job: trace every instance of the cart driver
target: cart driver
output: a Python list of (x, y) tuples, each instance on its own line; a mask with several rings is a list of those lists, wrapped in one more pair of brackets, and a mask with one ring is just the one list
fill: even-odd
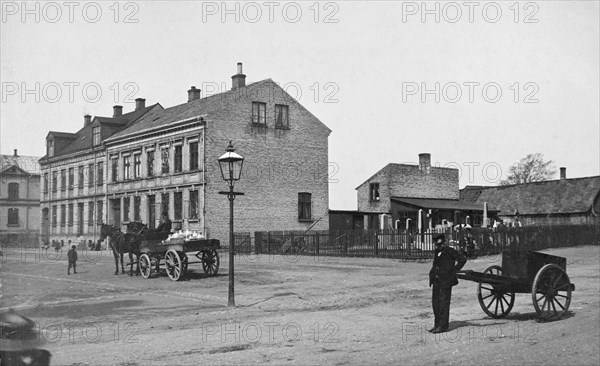
[(161, 215), (161, 222), (157, 228), (156, 228), (155, 232), (164, 232), (169, 233), (171, 230), (172, 225), (171, 221), (168, 217), (168, 216), (167, 212), (163, 212)]

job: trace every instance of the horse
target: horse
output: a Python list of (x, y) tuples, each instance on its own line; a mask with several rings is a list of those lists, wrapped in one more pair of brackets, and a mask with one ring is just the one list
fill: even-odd
[(130, 263), (129, 262), (130, 268), (129, 275), (133, 276), (133, 255), (135, 255), (138, 260), (136, 262), (137, 264), (136, 275), (140, 275), (139, 264), (139, 258), (140, 254), (139, 249), (139, 240), (136, 240), (133, 233), (123, 233), (120, 228), (111, 225), (101, 224), (101, 232), (100, 241), (104, 241), (107, 236), (111, 238), (110, 244), (115, 260), (115, 267), (116, 265), (115, 275), (119, 275), (118, 261), (120, 256), (121, 266), (121, 274), (124, 274), (123, 255), (126, 251), (129, 255)]

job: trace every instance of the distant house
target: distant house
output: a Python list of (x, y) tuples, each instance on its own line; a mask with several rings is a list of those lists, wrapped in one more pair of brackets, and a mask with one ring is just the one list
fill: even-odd
[(29, 156), (20, 156), (15, 148), (13, 155), (0, 155), (0, 242), (12, 242), (37, 244), (40, 225), (40, 167), (38, 163), (39, 157)]
[(477, 205), (485, 202), (499, 210), (498, 216), (506, 223), (513, 223), (518, 216), (520, 222), (525, 225), (596, 224), (600, 224), (600, 176), (566, 179), (566, 172), (561, 168), (561, 179), (549, 181), (494, 187), (468, 186), (461, 190), (461, 199)]
[(459, 222), (464, 223), (466, 216), (470, 217), (472, 225), (481, 225), (483, 218), (484, 205), (461, 201), (459, 197), (459, 173), (457, 168), (431, 167), (431, 155), (423, 152), (419, 157), (419, 165), (390, 163), (357, 187), (358, 203), (358, 211), (353, 216), (363, 213), (369, 213), (365, 217), (367, 221), (366, 228), (373, 229), (394, 229), (409, 230), (420, 229), (424, 230), (450, 222), (455, 223)]

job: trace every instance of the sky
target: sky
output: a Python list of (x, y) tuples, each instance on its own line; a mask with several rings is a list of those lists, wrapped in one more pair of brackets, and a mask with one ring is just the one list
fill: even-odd
[(0, 1), (0, 79), (2, 92), (0, 104), (0, 153), (44, 156), (47, 131), (75, 132), (83, 126), (83, 115), (112, 116), (112, 105), (124, 105), (124, 114), (135, 108), (134, 98), (145, 98), (147, 106), (158, 102), (165, 108), (186, 102), (189, 86), (201, 87), (203, 96), (230, 89), (237, 62), (242, 62), (247, 83), (272, 78), (332, 130), (329, 140), (330, 209), (357, 209), (355, 188), (389, 163), (418, 163), (418, 153), (430, 153), (432, 165), (459, 168), (460, 185), (497, 185), (517, 161), (529, 153), (541, 153), (558, 167), (566, 167), (568, 178), (600, 175), (600, 48), (600, 1), (498, 1), (494, 2), (384, 1), (268, 1), (246, 2), (198, 1), (140, 1), (42, 2)]

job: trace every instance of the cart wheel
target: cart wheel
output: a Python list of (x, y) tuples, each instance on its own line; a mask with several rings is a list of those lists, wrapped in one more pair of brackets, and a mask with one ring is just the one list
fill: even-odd
[[(478, 294), (478, 300), (483, 311), (492, 318), (503, 318), (509, 314), (514, 304), (515, 294), (507, 284), (492, 284), (480, 281), (477, 288)], [(501, 276), (502, 274), (502, 267), (495, 265), (487, 268), (483, 273)]]
[(171, 280), (176, 281), (180, 279), (182, 272), (182, 261), (180, 258), (178, 253), (174, 249), (169, 249), (165, 255), (165, 265), (166, 271)]
[(152, 263), (150, 257), (145, 253), (140, 256), (139, 263), (140, 271), (143, 278), (148, 279), (152, 274)]
[(216, 250), (206, 250), (201, 252), (202, 256), (202, 265), (204, 272), (208, 275), (216, 275), (218, 271), (220, 262), (218, 254)]
[(566, 271), (556, 264), (547, 264), (540, 269), (536, 275), (532, 287), (532, 294), (533, 304), (538, 316), (548, 319), (559, 318), (568, 310), (570, 304), (572, 291), (570, 281)]

